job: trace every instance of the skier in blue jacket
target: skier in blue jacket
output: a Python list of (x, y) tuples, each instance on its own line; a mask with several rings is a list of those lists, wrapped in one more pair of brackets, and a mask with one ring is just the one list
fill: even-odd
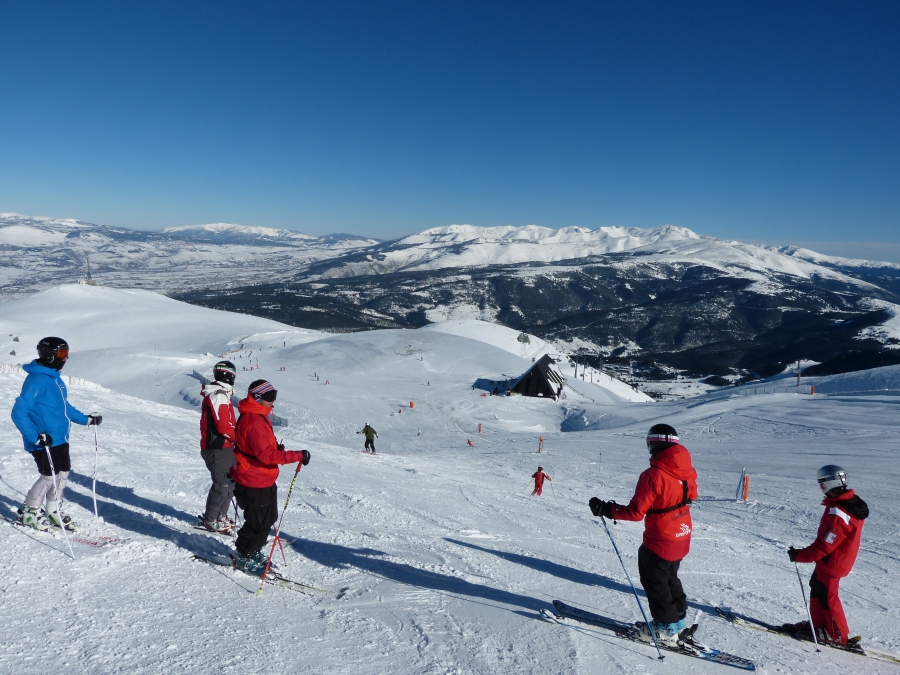
[[(72, 422), (84, 425), (99, 425), (103, 419), (97, 412), (87, 416), (68, 403), (66, 386), (59, 373), (68, 359), (69, 345), (59, 337), (46, 337), (37, 344), (38, 358), (22, 368), (28, 373), (10, 416), (23, 437), (25, 450), (31, 453), (41, 475), (26, 495), (23, 507), (18, 513), (21, 524), (40, 530), (47, 530), (50, 525), (75, 529), (71, 518), (62, 514), (60, 507), (63, 492), (71, 466), (69, 451), (69, 431)], [(38, 511), (47, 498), (46, 519)], [(57, 477), (54, 488), (54, 473)]]

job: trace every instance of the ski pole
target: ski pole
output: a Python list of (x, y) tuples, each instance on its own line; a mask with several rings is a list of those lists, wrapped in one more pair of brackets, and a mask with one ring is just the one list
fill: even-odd
[(48, 459), (50, 467), (50, 471), (53, 482), (54, 492), (57, 498), (56, 503), (56, 510), (58, 521), (63, 532), (65, 540), (73, 560), (75, 559), (75, 555), (67, 535), (65, 525), (62, 519), (61, 513), (59, 508), (60, 498), (58, 491), (56, 476), (49, 445), (45, 444), (44, 446)]
[(94, 424), (95, 450), (95, 460), (92, 485), (93, 507), (94, 505), (95, 519), (99, 518), (98, 513), (96, 494), (97, 471), (98, 465), (98, 458), (99, 450), (97, 432), (97, 426)]
[(800, 585), (804, 604), (806, 608), (810, 627), (812, 632), (813, 640), (816, 647), (816, 652), (820, 652), (815, 629), (811, 615), (811, 612), (809, 604), (806, 599), (805, 590), (803, 584), (803, 580), (800, 572), (798, 563), (795, 560), (795, 567)]
[(276, 544), (280, 544), (280, 537), (281, 525), (298, 475), (302, 467), (302, 459), (298, 464), (291, 482), (277, 528), (276, 526), (275, 535), (267, 560), (266, 567), (261, 576), (261, 581), (258, 593), (262, 593), (265, 580), (271, 566), (271, 562), (275, 549)]
[(551, 490), (553, 495), (556, 502), (558, 502), (558, 500), (555, 494), (555, 490), (553, 487), (552, 480), (551, 482)]
[(611, 532), (609, 529), (605, 518), (601, 516), (600, 519), (606, 532), (610, 539), (615, 550), (631, 587), (638, 605), (654, 644), (658, 652), (658, 659), (662, 661), (665, 658), (662, 654), (658, 644), (655, 632), (647, 617), (644, 609), (636, 591), (636, 588), (625, 565), (624, 561)]

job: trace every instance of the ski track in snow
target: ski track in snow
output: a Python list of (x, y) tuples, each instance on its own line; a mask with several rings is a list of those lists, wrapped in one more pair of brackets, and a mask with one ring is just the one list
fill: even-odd
[[(767, 396), (697, 399), (674, 403), (594, 405), (590, 401), (481, 397), (470, 387), (475, 378), (525, 370), (531, 362), (490, 345), (437, 331), (381, 331), (315, 338), (270, 330), (273, 322), (261, 321), (258, 337), (212, 326), (202, 345), (195, 341), (197, 308), (166, 304), (190, 328), (166, 335), (122, 336), (129, 346), (107, 362), (82, 331), (66, 373), (115, 390), (72, 384), (69, 399), (83, 411), (101, 410), (98, 503), (103, 522), (94, 522), (91, 490), (94, 453), (93, 430), (77, 426), (72, 431), (73, 472), (65, 505), (84, 533), (129, 539), (97, 550), (77, 545), (73, 562), (61, 537), (37, 534), (0, 522), (0, 594), (6, 630), (0, 646), (0, 672), (21, 673), (532, 673), (730, 673), (725, 667), (671, 654), (660, 664), (653, 650), (592, 628), (548, 624), (538, 614), (556, 598), (627, 622), (641, 618), (619, 560), (586, 503), (594, 495), (626, 503), (648, 459), (643, 439), (649, 425), (665, 419), (679, 430), (700, 474), (701, 500), (694, 504), (694, 541), (681, 573), (703, 642), (757, 661), (763, 673), (895, 673), (899, 667), (829, 650), (817, 655), (811, 645), (730, 625), (714, 615), (718, 604), (774, 622), (805, 619), (797, 578), (784, 550), (812, 542), (821, 512), (814, 470), (824, 463), (841, 463), (871, 509), (857, 566), (841, 590), (852, 631), (877, 648), (898, 653), (900, 550), (892, 505), (897, 506), (897, 396)], [(304, 595), (270, 585), (258, 596), (258, 582), (232, 570), (191, 560), (191, 553), (228, 554), (230, 541), (190, 528), (204, 504), (210, 480), (198, 452), (198, 411), (177, 389), (199, 392), (199, 382), (173, 368), (168, 406), (161, 401), (156, 372), (122, 365), (154, 354), (152, 344), (210, 366), (219, 357), (203, 355), (236, 349), (239, 393), (256, 377), (269, 377), (280, 391), (275, 410), (292, 424), (275, 430), (290, 448), (310, 448), (313, 461), (301, 471), (284, 519), (286, 575), (325, 589), (351, 588), (342, 599)], [(0, 418), (0, 512), (12, 518), (37, 474), (7, 413)], [(611, 528), (634, 580), (642, 526), (622, 522)], [(22, 374), (0, 372), (0, 407), (9, 411), (22, 384)], [(378, 457), (362, 455), (363, 437), (355, 434), (367, 420), (378, 430)], [(553, 479), (540, 498), (531, 498), (531, 475), (541, 463)], [(749, 502), (733, 501), (742, 466), (751, 477)], [(573, 409), (585, 417), (586, 431), (560, 432)], [(10, 333), (16, 302), (0, 313), (0, 333)], [(278, 499), (283, 503), (293, 471), (283, 468)], [(260, 370), (242, 371), (252, 351)], [(545, 435), (544, 454), (537, 454), (538, 433)], [(813, 566), (800, 566), (807, 580)]]

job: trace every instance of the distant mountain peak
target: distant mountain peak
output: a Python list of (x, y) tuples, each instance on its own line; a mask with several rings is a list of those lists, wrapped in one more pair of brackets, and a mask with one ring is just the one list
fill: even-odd
[(259, 226), (249, 226), (227, 223), (212, 223), (210, 224), (191, 225), (166, 228), (162, 230), (163, 234), (182, 236), (221, 237), (251, 237), (273, 239), (311, 240), (317, 238), (302, 233), (284, 229), (277, 229)]

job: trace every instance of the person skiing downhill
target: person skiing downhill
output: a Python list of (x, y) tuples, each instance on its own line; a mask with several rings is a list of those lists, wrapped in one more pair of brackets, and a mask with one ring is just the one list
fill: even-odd
[(236, 375), (236, 367), (231, 361), (219, 361), (213, 368), (214, 382), (204, 387), (202, 394), (200, 429), (200, 439), (201, 455), (211, 475), (212, 485), (209, 491), (204, 512), (199, 521), (198, 525), (214, 532), (231, 533), (235, 524), (226, 516), (233, 496), (234, 484), (230, 477), (229, 472), (234, 462), (234, 448), (236, 419), (231, 399)]
[[(818, 470), (817, 479), (825, 498), (822, 502), (825, 510), (822, 516), (815, 541), (803, 549), (788, 548), (788, 556), (792, 562), (816, 564), (810, 580), (810, 616), (819, 640), (842, 646), (848, 645), (849, 629), (839, 596), (839, 580), (849, 575), (858, 554), (864, 522), (870, 513), (866, 503), (847, 487), (847, 472), (837, 465), (825, 465)], [(787, 632), (808, 634), (810, 629), (807, 621), (794, 624), (785, 624), (782, 628)]]
[[(69, 345), (60, 337), (45, 337), (37, 345), (38, 358), (23, 367), (28, 374), (11, 411), (12, 420), (23, 437), (25, 450), (31, 453), (41, 475), (27, 494), (22, 508), (19, 512), (19, 520), (23, 525), (44, 531), (51, 526), (74, 530), (75, 526), (70, 517), (61, 512), (62, 497), (71, 465), (69, 442), (71, 422), (83, 425), (100, 425), (103, 417), (96, 412), (86, 415), (70, 404), (67, 399), (67, 388), (59, 373), (69, 357)], [(46, 497), (46, 519), (39, 511)], [(54, 488), (54, 473), (57, 478)]]
[(262, 549), (266, 542), (271, 527), (278, 519), (277, 491), (278, 465), (301, 461), (305, 467), (310, 461), (309, 450), (288, 451), (276, 440), (269, 417), (277, 397), (277, 391), (267, 380), (256, 380), (250, 384), (247, 397), (239, 402), (240, 417), (236, 425), (235, 461), (230, 473), (235, 484), (234, 494), (239, 506), (244, 512), (244, 523), (238, 531), (235, 545), (237, 553), (235, 568), (258, 577), (265, 571), (267, 558)]
[(550, 476), (543, 472), (543, 466), (539, 466), (537, 472), (532, 475), (534, 482), (534, 489), (530, 496), (541, 496), (543, 484), (545, 479), (552, 482)]
[(650, 626), (640, 623), (641, 638), (652, 642), (651, 629), (660, 644), (674, 648), (688, 628), (686, 622), (687, 598), (677, 574), (681, 562), (689, 552), (692, 527), (690, 502), (698, 498), (697, 474), (692, 465), (690, 453), (680, 442), (675, 429), (668, 424), (656, 424), (649, 430), (646, 441), (650, 456), (650, 467), (640, 475), (631, 502), (626, 506), (594, 497), (588, 503), (594, 516), (617, 520), (636, 521), (644, 520), (643, 542), (637, 551), (640, 581), (646, 593), (652, 617)]
[(377, 432), (367, 422), (362, 430), (357, 432), (357, 434), (364, 434), (366, 439), (364, 447), (365, 451), (369, 451), (373, 454), (376, 454), (374, 443), (374, 438), (378, 437)]

